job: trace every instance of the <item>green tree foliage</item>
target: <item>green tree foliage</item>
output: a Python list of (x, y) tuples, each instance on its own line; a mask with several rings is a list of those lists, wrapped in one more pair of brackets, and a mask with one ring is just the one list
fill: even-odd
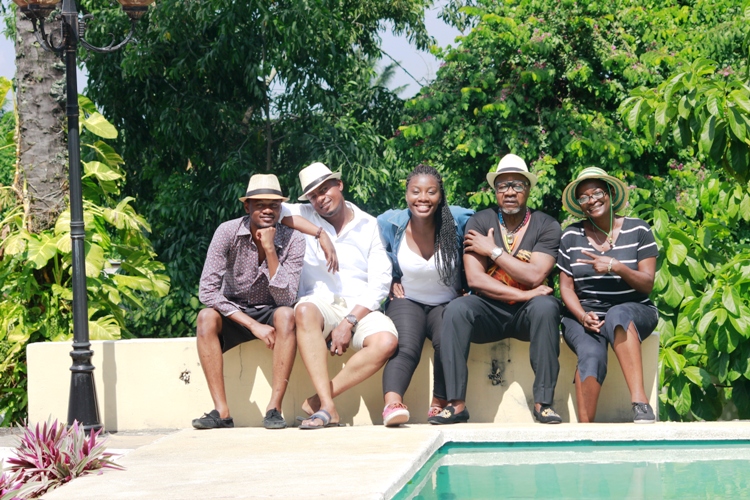
[(561, 188), (582, 166), (597, 165), (635, 185), (645, 184), (644, 176), (657, 174), (675, 154), (627, 131), (618, 113), (618, 106), (633, 88), (660, 84), (680, 57), (707, 56), (731, 65), (741, 58), (744, 21), (737, 16), (740, 9), (736, 1), (692, 1), (632, 0), (624, 2), (583, 2), (571, 0), (475, 0), (468, 7), (448, 9), (446, 18), (460, 28), (474, 27), (456, 45), (436, 54), (445, 60), (434, 83), (406, 103), (407, 115), (393, 144), (399, 156), (412, 164), (423, 160), (442, 168), (457, 202), (481, 207), (492, 203), (491, 192), (475, 190), (483, 184), (484, 174), (510, 151), (524, 157), (541, 178), (530, 202), (552, 214), (559, 213)]
[[(629, 128), (651, 144), (668, 149), (683, 148), (683, 162), (673, 161), (671, 175), (680, 179), (675, 199), (655, 196), (654, 226), (664, 252), (655, 283), (657, 303), (661, 313), (660, 327), (662, 346), (660, 362), (661, 379), (666, 389), (660, 396), (663, 406), (672, 420), (715, 419), (723, 412), (727, 402), (732, 402), (740, 418), (750, 418), (750, 370), (747, 363), (750, 358), (750, 272), (748, 243), (750, 239), (750, 171), (748, 146), (750, 142), (750, 82), (746, 60), (735, 61), (733, 65), (701, 57), (682, 61), (660, 86), (636, 88), (622, 104), (620, 111)], [(703, 161), (712, 169), (724, 172), (731, 182), (717, 174), (703, 180), (703, 170), (695, 167)], [(750, 18), (750, 3), (745, 2), (743, 22)]]
[[(299, 0), (231, 2), (226, 0), (191, 2), (161, 1), (138, 23), (138, 43), (116, 54), (88, 56), (89, 94), (122, 133), (121, 148), (129, 176), (127, 192), (136, 197), (153, 227), (154, 247), (166, 264), (174, 289), (166, 301), (152, 304), (153, 316), (131, 315), (133, 329), (143, 336), (176, 336), (192, 334), (197, 306), (197, 283), (211, 236), (219, 223), (243, 214), (238, 199), (252, 173), (270, 171), (278, 175), (286, 191), (294, 197), (300, 193), (296, 173), (312, 161), (324, 161), (334, 170), (341, 169), (352, 200), (375, 212), (395, 203), (398, 194), (390, 189), (391, 162), (384, 155), (386, 138), (392, 135), (403, 105), (392, 91), (370, 84), (376, 76), (371, 62), (380, 58), (378, 30), (387, 22), (422, 49), (430, 42), (423, 23), (424, 10), (431, 0), (381, 1)], [(112, 24), (126, 23), (124, 17), (99, 0), (89, 0), (83, 4), (98, 17), (88, 27), (89, 39), (106, 44)]]
[[(81, 96), (79, 100), (83, 111), (83, 182), (86, 266), (90, 339), (96, 340), (112, 340), (128, 334), (125, 317), (128, 311), (142, 309), (144, 296), (164, 297), (169, 289), (169, 278), (163, 274), (164, 266), (157, 261), (147, 234), (150, 228), (145, 219), (134, 211), (131, 197), (120, 198), (120, 187), (126, 179), (121, 168), (123, 160), (102, 138), (114, 138), (118, 133), (96, 110), (91, 101)], [(0, 234), (4, 235), (0, 249), (0, 426), (23, 422), (27, 407), (25, 348), (31, 342), (68, 340), (72, 338), (72, 285), (71, 280), (72, 248), (70, 234), (70, 213), (68, 209), (59, 216), (53, 229), (34, 234), (27, 229), (23, 208), (14, 196), (0, 197), (3, 201), (12, 200), (11, 206), (1, 206)], [(0, 185), (0, 192), (11, 191), (10, 187)]]

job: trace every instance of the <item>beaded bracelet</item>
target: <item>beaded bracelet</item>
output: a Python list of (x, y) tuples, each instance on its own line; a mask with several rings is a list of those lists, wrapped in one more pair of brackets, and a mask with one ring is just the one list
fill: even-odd
[(321, 234), (323, 230), (322, 225), (318, 230), (315, 236), (316, 239), (319, 239)]
[(607, 273), (610, 273), (612, 269), (612, 266), (614, 259), (615, 258), (611, 258), (609, 264), (608, 263)]

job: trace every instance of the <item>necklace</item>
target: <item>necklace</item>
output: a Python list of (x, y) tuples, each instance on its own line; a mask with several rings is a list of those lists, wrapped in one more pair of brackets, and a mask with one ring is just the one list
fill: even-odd
[(503, 219), (501, 209), (498, 210), (499, 224), (504, 228), (506, 233), (504, 240), (507, 247), (512, 247), (514, 243), (516, 234), (523, 226), (527, 224), (530, 218), (530, 211), (527, 207), (524, 218), (518, 226), (514, 230), (510, 231), (507, 227)]
[(610, 231), (605, 231), (601, 228), (589, 218), (589, 222), (599, 231), (605, 235), (605, 240), (600, 243), (596, 237), (597, 232), (593, 232), (595, 238), (594, 238), (598, 245), (603, 245), (604, 241), (608, 242), (611, 248), (614, 248), (613, 240), (614, 226), (613, 220), (610, 224)]

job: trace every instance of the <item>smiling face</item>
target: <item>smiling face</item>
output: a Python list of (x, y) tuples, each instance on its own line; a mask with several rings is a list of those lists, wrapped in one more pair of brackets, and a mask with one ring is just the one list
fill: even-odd
[[(526, 208), (526, 203), (528, 199), (530, 188), (527, 178), (521, 174), (515, 173), (498, 175), (495, 181), (495, 192), (498, 205), (504, 214), (511, 215), (517, 214)], [(505, 192), (498, 192), (498, 186), (508, 183), (515, 184), (519, 182), (524, 183), (524, 191), (518, 192), (512, 187), (508, 188)]]
[[(575, 195), (576, 201), (585, 196), (589, 199), (584, 203), (579, 203), (581, 209), (586, 216), (590, 218), (596, 218), (605, 215), (609, 215), (611, 202), (607, 183), (601, 180), (596, 179), (592, 179), (581, 182), (576, 188)], [(600, 199), (595, 199), (600, 196)]]
[(250, 216), (250, 223), (253, 233), (257, 230), (275, 226), (279, 220), (281, 212), (281, 200), (277, 199), (247, 199), (244, 203), (245, 210)]
[(417, 175), (412, 178), (407, 185), (406, 194), (407, 207), (411, 213), (412, 217), (427, 218), (434, 217), (442, 198), (438, 181), (433, 175)]
[(337, 179), (328, 179), (319, 186), (306, 194), (309, 201), (317, 213), (324, 218), (329, 218), (334, 216), (346, 207), (343, 194), (343, 183)]

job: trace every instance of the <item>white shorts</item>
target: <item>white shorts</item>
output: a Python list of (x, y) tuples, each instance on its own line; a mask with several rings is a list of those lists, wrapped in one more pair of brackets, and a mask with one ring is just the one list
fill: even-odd
[[(347, 306), (345, 299), (338, 297), (332, 303), (316, 295), (309, 295), (299, 299), (295, 306), (295, 310), (302, 303), (311, 303), (319, 309), (324, 320), (323, 337), (328, 337), (332, 331), (344, 318), (351, 311), (351, 307)], [(396, 337), (399, 337), (394, 323), (386, 315), (379, 311), (372, 311), (359, 321), (354, 331), (351, 343), (351, 347), (356, 350), (363, 349), (364, 339), (369, 336), (383, 331), (391, 333)]]

